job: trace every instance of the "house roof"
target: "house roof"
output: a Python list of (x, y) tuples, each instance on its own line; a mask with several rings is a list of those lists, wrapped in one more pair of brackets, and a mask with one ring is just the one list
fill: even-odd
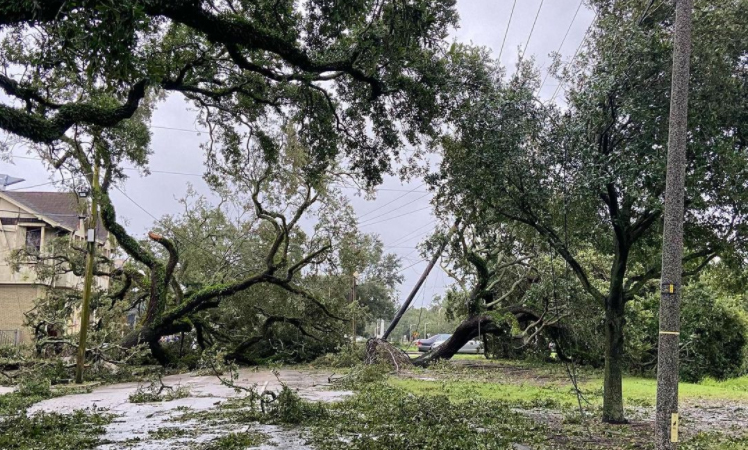
[[(74, 192), (34, 192), (4, 191), (0, 193), (15, 203), (19, 204), (30, 212), (38, 215), (51, 221), (53, 226), (58, 226), (73, 231), (77, 230), (79, 226), (79, 217), (85, 213), (87, 206), (85, 199), (80, 199)], [(97, 239), (104, 242), (108, 233), (99, 219), (97, 229)]]

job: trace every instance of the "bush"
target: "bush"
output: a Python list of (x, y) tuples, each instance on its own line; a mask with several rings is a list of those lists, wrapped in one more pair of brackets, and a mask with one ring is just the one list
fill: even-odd
[(748, 323), (745, 314), (731, 297), (724, 298), (718, 297), (709, 289), (702, 284), (689, 288), (683, 299), (681, 337), (681, 359), (680, 374), (682, 380), (696, 382), (708, 376), (720, 380), (741, 375), (745, 372), (746, 349), (748, 332)]
[(351, 368), (359, 365), (363, 363), (366, 353), (366, 349), (364, 345), (356, 345), (348, 344), (341, 347), (334, 353), (328, 353), (320, 357), (313, 361), (312, 365), (319, 367), (342, 368)]
[[(746, 351), (748, 344), (748, 323), (745, 312), (739, 307), (739, 299), (719, 294), (711, 287), (701, 282), (695, 282), (684, 289), (681, 306), (680, 355), (680, 376), (682, 381), (697, 382), (707, 377), (720, 380), (741, 375), (745, 372)], [(630, 371), (643, 374), (654, 373), (656, 367), (659, 323), (658, 318), (659, 294), (655, 293), (629, 303), (627, 310), (626, 354), (628, 359)]]
[(284, 385), (274, 402), (270, 403), (270, 407), (267, 412), (269, 418), (271, 422), (284, 424), (295, 425), (310, 422), (325, 417), (327, 412), (324, 406), (319, 402), (310, 402), (301, 398), (291, 389)]
[(18, 387), (17, 393), (21, 396), (26, 397), (32, 397), (47, 398), (51, 397), (51, 383), (48, 378), (40, 377), (30, 377), (22, 380)]

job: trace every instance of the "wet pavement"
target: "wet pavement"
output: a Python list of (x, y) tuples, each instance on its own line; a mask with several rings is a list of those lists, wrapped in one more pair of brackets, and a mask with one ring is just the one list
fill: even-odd
[[(192, 420), (177, 422), (173, 420), (188, 411), (201, 411), (215, 408), (230, 398), (242, 397), (244, 393), (223, 385), (216, 376), (197, 376), (190, 374), (163, 377), (163, 383), (175, 389), (182, 387), (189, 389), (189, 396), (169, 401), (149, 403), (131, 403), (128, 398), (143, 384), (135, 383), (124, 383), (99, 387), (89, 393), (69, 395), (45, 400), (30, 407), (28, 413), (47, 412), (67, 413), (83, 409), (114, 414), (116, 418), (106, 428), (106, 432), (102, 439), (106, 444), (100, 446), (100, 450), (111, 450), (125, 448), (137, 450), (188, 449), (192, 443), (209, 441), (232, 432), (255, 430), (269, 435), (270, 441), (258, 449), (308, 449), (301, 431), (266, 425), (253, 425), (239, 429), (234, 426), (198, 423)], [(235, 384), (244, 387), (254, 387), (259, 391), (280, 391), (283, 384), (294, 390), (303, 398), (315, 401), (337, 401), (352, 393), (348, 391), (331, 391), (328, 380), (329, 373), (292, 370), (281, 370), (277, 376), (270, 371), (245, 369), (240, 371)], [(155, 440), (150, 433), (167, 427), (176, 427), (188, 432), (192, 436)]]

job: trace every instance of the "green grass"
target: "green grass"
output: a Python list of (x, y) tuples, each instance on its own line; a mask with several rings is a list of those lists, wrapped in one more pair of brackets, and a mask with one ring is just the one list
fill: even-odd
[[(748, 377), (743, 377), (719, 382), (711, 380), (697, 384), (689, 383), (679, 383), (679, 398), (681, 401), (698, 400), (748, 401)], [(636, 400), (650, 399), (654, 405), (656, 393), (656, 380), (654, 379), (628, 377), (624, 379), (623, 387), (625, 399)], [(602, 389), (602, 380), (594, 381), (594, 385)]]
[(564, 392), (561, 388), (554, 386), (543, 387), (529, 384), (508, 384), (477, 381), (459, 381), (455, 380), (443, 381), (428, 381), (413, 379), (389, 378), (388, 383), (393, 386), (400, 388), (418, 395), (445, 395), (452, 401), (461, 401), (478, 398), (494, 401), (502, 401), (519, 405), (554, 407), (555, 406), (570, 406), (576, 403), (576, 398), (572, 392)]
[[(499, 400), (526, 405), (547, 406), (555, 405), (564, 407), (576, 405), (577, 399), (570, 382), (559, 373), (556, 366), (546, 366), (539, 369), (538, 374), (555, 375), (555, 379), (546, 380), (539, 382), (529, 377), (526, 381), (502, 377), (501, 370), (494, 374), (489, 370), (481, 371), (478, 379), (466, 380), (454, 375), (465, 371), (436, 370), (437, 381), (431, 381), (415, 379), (391, 378), (388, 383), (417, 394), (430, 395), (441, 394), (458, 401), (476, 396), (493, 400)], [(748, 402), (748, 376), (724, 381), (706, 380), (701, 383), (679, 383), (679, 399), (685, 402), (695, 402), (700, 400), (717, 401)], [(624, 401), (627, 406), (654, 406), (656, 395), (656, 379), (625, 376), (623, 383)], [(602, 404), (603, 382), (599, 374), (584, 373), (585, 381), (579, 384), (586, 399), (594, 405)]]
[(487, 359), (481, 354), (456, 354), (450, 359), (455, 360), (470, 360), (480, 362), (488, 362), (492, 361)]

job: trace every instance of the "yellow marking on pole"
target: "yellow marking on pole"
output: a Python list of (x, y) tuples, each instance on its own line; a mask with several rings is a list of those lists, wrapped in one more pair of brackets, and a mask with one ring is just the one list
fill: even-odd
[(671, 418), (671, 442), (676, 443), (678, 442), (678, 432), (679, 418), (678, 413), (672, 413)]
[(669, 287), (669, 291), (672, 295), (674, 292), (674, 284), (670, 284)]
[(659, 334), (674, 335), (679, 335), (680, 333), (676, 331), (659, 331)]

